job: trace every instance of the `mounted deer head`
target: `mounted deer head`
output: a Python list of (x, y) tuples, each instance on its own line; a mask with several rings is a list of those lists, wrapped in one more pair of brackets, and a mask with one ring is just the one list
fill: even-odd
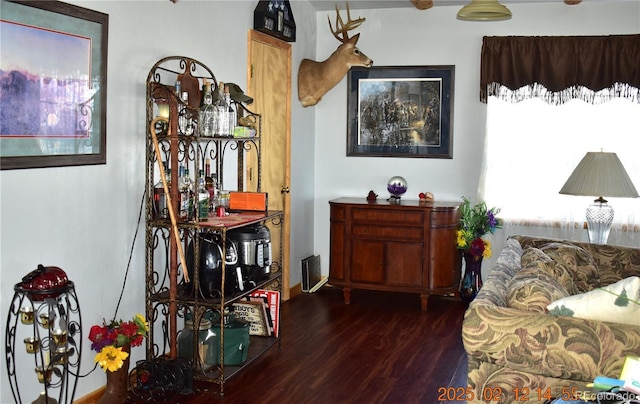
[(346, 5), (348, 21), (344, 23), (336, 3), (336, 28), (334, 29), (328, 16), (329, 26), (335, 38), (342, 43), (324, 62), (317, 62), (306, 58), (301, 61), (298, 74), (298, 97), (304, 107), (316, 105), (328, 91), (341, 81), (351, 67), (356, 66), (371, 67), (373, 61), (360, 51), (356, 46), (360, 34), (357, 34), (350, 39), (347, 32), (358, 27), (364, 22), (366, 18), (351, 19), (348, 1)]

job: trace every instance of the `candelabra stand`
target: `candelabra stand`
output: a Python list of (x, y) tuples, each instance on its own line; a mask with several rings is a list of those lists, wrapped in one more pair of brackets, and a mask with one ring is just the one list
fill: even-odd
[[(7, 320), (5, 340), (5, 358), (11, 389), (16, 403), (53, 404), (72, 403), (76, 389), (81, 357), (82, 329), (80, 309), (73, 282), (69, 281), (62, 288), (34, 290), (25, 289), (22, 283), (16, 284)], [(26, 365), (31, 362), (34, 366)]]

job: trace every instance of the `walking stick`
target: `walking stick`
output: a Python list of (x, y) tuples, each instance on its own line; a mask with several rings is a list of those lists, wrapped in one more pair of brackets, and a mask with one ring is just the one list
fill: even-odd
[(165, 176), (165, 171), (160, 158), (160, 149), (155, 130), (156, 122), (163, 121), (169, 122), (167, 118), (159, 116), (153, 119), (149, 129), (151, 133), (157, 159), (161, 181), (162, 181), (165, 194), (170, 218), (180, 259), (183, 270), (183, 275), (186, 282), (189, 283), (190, 281), (187, 269), (182, 243), (180, 241), (175, 214), (172, 203), (168, 185)]

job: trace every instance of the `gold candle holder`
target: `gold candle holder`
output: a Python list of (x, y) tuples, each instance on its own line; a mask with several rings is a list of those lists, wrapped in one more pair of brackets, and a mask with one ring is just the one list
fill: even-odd
[(68, 362), (68, 357), (72, 354), (72, 350), (66, 347), (58, 347), (54, 353), (53, 353), (51, 361), (51, 365), (63, 365)]
[(41, 323), (42, 327), (49, 329), (53, 326), (53, 320), (54, 319), (50, 318), (49, 313), (43, 313), (39, 315), (40, 321), (40, 325)]
[(22, 323), (25, 324), (30, 325), (28, 324), (33, 324), (34, 320), (34, 312), (32, 307), (22, 307), (20, 310), (20, 318)]
[(39, 352), (40, 348), (40, 340), (33, 337), (28, 337), (24, 339), (24, 341), (27, 353), (32, 354)]
[(56, 328), (52, 333), (52, 337), (54, 341), (57, 346), (62, 346), (66, 345), (67, 341), (67, 334), (66, 330), (63, 330), (59, 328)]
[(45, 367), (39, 366), (35, 368), (35, 372), (36, 372), (38, 377), (38, 381), (41, 383), (50, 383), (52, 374), (53, 372), (53, 367), (49, 365)]

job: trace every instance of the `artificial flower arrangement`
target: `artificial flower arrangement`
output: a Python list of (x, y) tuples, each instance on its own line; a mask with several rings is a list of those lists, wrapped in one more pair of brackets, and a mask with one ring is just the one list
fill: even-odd
[(457, 232), (457, 248), (465, 251), (475, 256), (481, 256), (487, 259), (492, 254), (490, 241), (484, 239), (481, 237), (488, 233), (494, 233), (495, 230), (502, 227), (500, 218), (499, 220), (496, 215), (501, 211), (497, 208), (488, 209), (486, 203), (482, 202), (472, 206), (470, 200), (463, 196), (463, 203), (460, 209), (461, 213), (460, 224), (460, 228)]
[(145, 319), (141, 314), (136, 314), (132, 320), (126, 322), (113, 320), (108, 324), (104, 321), (102, 325), (93, 325), (90, 330), (89, 338), (92, 343), (91, 348), (98, 353), (95, 357), (95, 361), (106, 371), (114, 372), (121, 368), (124, 362), (130, 354), (122, 349), (128, 345), (132, 347), (141, 345), (148, 332), (148, 325)]

